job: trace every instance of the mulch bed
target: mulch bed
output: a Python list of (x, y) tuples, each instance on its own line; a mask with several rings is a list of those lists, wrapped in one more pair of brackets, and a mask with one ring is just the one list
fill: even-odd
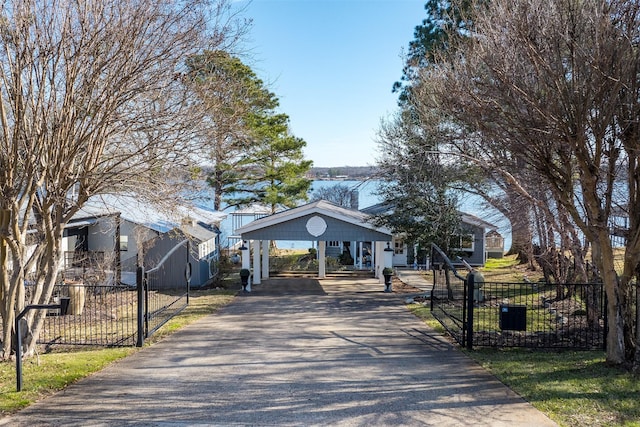
[(424, 290), (415, 287), (407, 284), (403, 282), (397, 277), (392, 277), (392, 289), (393, 293), (404, 294), (409, 294), (424, 293)]

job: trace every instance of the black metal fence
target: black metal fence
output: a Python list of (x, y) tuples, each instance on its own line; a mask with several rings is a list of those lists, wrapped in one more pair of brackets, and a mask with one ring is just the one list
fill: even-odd
[[(49, 309), (37, 338), (37, 343), (45, 345), (84, 345), (107, 346), (128, 346), (135, 345), (137, 341), (137, 298), (136, 289), (125, 285), (87, 285), (78, 283), (58, 285), (54, 288), (51, 304), (59, 304), (61, 299), (68, 298), (69, 304), (66, 316), (61, 314), (59, 309)], [(32, 286), (26, 286), (28, 301), (33, 290)]]
[(147, 271), (139, 267), (137, 274), (137, 280), (140, 297), (143, 301), (144, 310), (138, 318), (140, 327), (143, 332), (139, 337), (138, 345), (142, 345), (143, 339), (150, 336), (170, 319), (186, 308), (189, 302), (189, 296), (191, 272), (191, 265), (189, 261), (189, 240), (184, 240), (168, 252), (158, 263), (155, 267)]
[(476, 346), (587, 349), (604, 349), (606, 339), (605, 298), (603, 286), (599, 284), (494, 283), (477, 281), (481, 277), (471, 273), (464, 277), (455, 275), (449, 268), (434, 272), (434, 280), (431, 296), (431, 309), (434, 316), (458, 343), (469, 348)]
[(137, 286), (107, 284), (99, 285), (84, 283), (68, 283), (56, 285), (49, 304), (55, 306), (66, 300), (64, 306), (68, 308), (66, 313), (61, 313), (61, 308), (44, 308), (32, 304), (34, 287), (30, 285), (26, 286), (26, 300), (34, 309), (47, 310), (43, 325), (35, 339), (38, 344), (50, 346), (54, 345), (130, 346), (135, 345), (139, 346), (159, 328), (188, 305), (191, 268), (188, 260), (189, 242), (185, 240), (177, 245), (152, 269), (145, 272), (143, 268), (138, 269)]

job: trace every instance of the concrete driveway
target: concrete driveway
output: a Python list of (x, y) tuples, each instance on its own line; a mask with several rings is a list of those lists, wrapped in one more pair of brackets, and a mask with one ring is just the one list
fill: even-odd
[(551, 426), (555, 424), (410, 314), (404, 306), (402, 296), (382, 292), (384, 286), (372, 279), (351, 280), (294, 278), (278, 279), (272, 278), (255, 287), (251, 294), (242, 295), (221, 311), (185, 328), (163, 341), (137, 353), (0, 422), (8, 426), (341, 426)]

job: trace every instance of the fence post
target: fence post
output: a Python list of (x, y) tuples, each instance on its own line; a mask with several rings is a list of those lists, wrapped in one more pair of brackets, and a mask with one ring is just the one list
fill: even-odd
[(187, 305), (189, 304), (190, 294), (190, 284), (192, 273), (192, 267), (190, 261), (190, 243), (188, 239), (186, 242), (186, 257), (185, 276), (187, 291), (186, 299)]
[(466, 295), (467, 299), (466, 304), (467, 302), (466, 335), (466, 347), (469, 351), (473, 349), (473, 338), (474, 330), (473, 332), (474, 308), (474, 275), (471, 271), (466, 277), (465, 284)]
[(137, 340), (136, 347), (142, 347), (144, 343), (144, 299), (144, 268), (140, 265), (136, 270), (137, 302)]

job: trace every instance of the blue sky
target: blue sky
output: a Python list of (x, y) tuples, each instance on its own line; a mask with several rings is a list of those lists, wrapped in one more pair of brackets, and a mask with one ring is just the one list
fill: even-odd
[(425, 18), (424, 0), (241, 0), (235, 2), (237, 7), (244, 7), (243, 16), (254, 20), (245, 44), (249, 52), (248, 59), (243, 59), (279, 98), (281, 111), (289, 116), (292, 133), (308, 142), (305, 153), (307, 159), (313, 160), (315, 166), (358, 166), (373, 165), (378, 157), (375, 139), (381, 120), (396, 112), (397, 95), (391, 92), (393, 83), (401, 78), (403, 62), (402, 56), (413, 37), (414, 28)]

